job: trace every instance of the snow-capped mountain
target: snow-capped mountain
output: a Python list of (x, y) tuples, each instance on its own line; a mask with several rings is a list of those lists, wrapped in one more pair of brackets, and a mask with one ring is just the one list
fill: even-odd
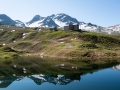
[(46, 17), (42, 17), (39, 15), (35, 15), (32, 20), (26, 23), (28, 25), (32, 24), (33, 23), (44, 19)]
[(0, 14), (0, 23), (3, 25), (15, 25), (16, 23), (16, 22), (6, 15), (4, 14)]
[(55, 17), (55, 14), (53, 14), (49, 17), (51, 18)]
[(50, 16), (47, 17), (41, 20), (39, 20), (27, 26), (30, 27), (53, 27), (54, 26), (59, 27), (52, 19)]
[(77, 19), (73, 18), (70, 16), (66, 14), (62, 13), (54, 15), (54, 17), (52, 17), (53, 21), (60, 27), (64, 27), (64, 26), (69, 24), (70, 23), (74, 23), (72, 24), (76, 23), (79, 24), (79, 21)]
[(112, 26), (106, 28), (104, 31), (105, 32), (109, 34), (120, 34), (120, 24)]
[(90, 23), (86, 23), (82, 22), (82, 24), (80, 21), (79, 28), (80, 29), (81, 29), (85, 31), (98, 32), (104, 32), (102, 31), (106, 28), (104, 27), (103, 27)]
[(63, 13), (58, 13), (60, 14), (53, 14), (47, 17), (44, 17), (37, 15), (29, 22), (27, 23), (27, 27), (50, 27), (54, 26), (58, 27), (62, 27), (62, 28), (67, 25), (71, 23), (75, 24), (79, 24), (79, 29), (81, 29), (85, 31), (98, 32), (100, 32), (110, 34), (119, 34), (120, 32), (120, 25), (111, 26), (106, 28), (106, 27), (99, 26), (91, 23), (87, 23), (80, 21), (79, 21), (75, 18), (72, 17), (68, 15)]
[(18, 20), (15, 20), (16, 24), (15, 25), (19, 27), (25, 27), (25, 25), (22, 21)]
[(43, 22), (38, 24), (41, 24), (42, 26), (46, 26), (50, 27), (54, 26), (58, 27), (58, 25), (54, 22), (52, 18), (48, 16), (49, 17), (47, 17), (42, 21)]
[(68, 15), (63, 13), (58, 13), (60, 14), (53, 14), (45, 18), (46, 17), (42, 17), (38, 15), (34, 16), (34, 17), (31, 21), (26, 24), (28, 28), (29, 27), (53, 27), (51, 26), (62, 27), (63, 28), (65, 26), (71, 23), (75, 24), (79, 24), (79, 28), (83, 30), (88, 31), (101, 32), (103, 28), (103, 27), (90, 23), (84, 23), (86, 22), (79, 21), (75, 18), (72, 17)]
[[(70, 23), (78, 23), (79, 25), (79, 21), (76, 20), (78, 19), (73, 18), (66, 14), (62, 13), (58, 14), (55, 15), (53, 14), (45, 18), (40, 19), (38, 18), (34, 20), (34, 22), (28, 24), (27, 22), (28, 27), (45, 27), (45, 26), (49, 27), (53, 26), (60, 27), (64, 27), (64, 26), (69, 24)], [(30, 20), (33, 21), (33, 20), (34, 19)], [(35, 15), (35, 17), (36, 17), (36, 16)], [(35, 20), (36, 20), (36, 21), (35, 22)]]
[(3, 25), (10, 25), (22, 27), (25, 27), (25, 24), (22, 22), (18, 20), (13, 20), (8, 16), (4, 14), (0, 14), (0, 24)]
[(85, 31), (98, 32), (100, 32), (110, 34), (120, 34), (120, 24), (118, 25), (111, 26), (106, 28), (106, 27), (99, 26), (91, 23), (87, 23), (80, 21), (79, 21), (75, 18), (72, 17), (68, 15), (63, 13), (58, 13), (60, 14), (53, 14), (49, 16), (45, 17), (43, 17), (39, 15), (35, 15), (33, 18), (33, 19), (28, 22), (24, 23), (22, 21), (16, 20), (12, 20), (11, 18), (4, 14), (0, 14), (0, 24), (3, 25), (12, 25), (20, 27), (55, 27), (53, 26), (57, 27), (61, 27), (62, 28), (67, 25), (71, 23), (75, 24), (79, 24), (79, 29), (81, 29)]

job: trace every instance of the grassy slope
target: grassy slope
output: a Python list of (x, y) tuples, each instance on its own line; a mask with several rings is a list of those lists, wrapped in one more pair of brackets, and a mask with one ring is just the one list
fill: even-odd
[[(48, 30), (40, 31), (36, 31), (28, 29), (12, 27), (10, 28), (0, 27), (5, 29), (2, 31), (0, 31), (0, 41), (1, 47), (4, 42), (6, 45), (14, 50), (19, 51), (23, 51), (28, 54), (31, 55), (36, 55), (40, 56), (41, 54), (45, 56), (53, 57), (68, 58), (107, 58), (119, 58), (120, 56), (120, 36), (109, 35), (97, 33), (89, 32), (83, 32), (69, 31), (71, 30), (66, 31), (58, 30), (60, 31), (51, 32)], [(1, 50), (0, 49), (1, 54), (7, 53)], [(10, 32), (13, 30), (15, 30), (15, 32)], [(24, 36), (23, 33), (26, 33)], [(13, 53), (16, 54), (16, 52)]]

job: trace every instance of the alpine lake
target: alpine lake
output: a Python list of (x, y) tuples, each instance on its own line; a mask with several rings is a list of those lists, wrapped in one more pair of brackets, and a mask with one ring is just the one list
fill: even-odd
[(28, 57), (22, 57), (16, 58), (12, 60), (6, 59), (8, 60), (1, 60), (0, 67), (0, 89), (3, 90), (120, 90), (120, 66), (118, 62), (112, 62), (115, 60), (107, 60), (107, 62), (104, 62), (104, 60), (102, 60), (98, 62), (98, 60), (70, 60), (62, 59), (44, 58), (32, 57), (26, 56)]

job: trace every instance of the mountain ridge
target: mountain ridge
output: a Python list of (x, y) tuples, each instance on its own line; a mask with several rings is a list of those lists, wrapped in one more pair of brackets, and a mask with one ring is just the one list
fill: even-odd
[(0, 14), (0, 24), (3, 25), (12, 25), (20, 27), (34, 27), (32, 28), (37, 27), (58, 27), (62, 28), (70, 23), (74, 23), (72, 24), (76, 23), (79, 24), (79, 29), (81, 29), (85, 31), (98, 32), (100, 32), (110, 34), (120, 34), (120, 24), (107, 27), (103, 27), (95, 24), (82, 22), (83, 21), (78, 21), (77, 19), (70, 16), (64, 13), (60, 13), (56, 14), (53, 14), (49, 16), (45, 17), (39, 15), (35, 15), (30, 21), (26, 22), (25, 23), (19, 20), (14, 20), (10, 18), (10, 17), (5, 14)]
[(17, 23), (15, 21), (10, 18), (10, 17), (5, 14), (0, 14), (0, 23), (3, 25), (15, 25)]

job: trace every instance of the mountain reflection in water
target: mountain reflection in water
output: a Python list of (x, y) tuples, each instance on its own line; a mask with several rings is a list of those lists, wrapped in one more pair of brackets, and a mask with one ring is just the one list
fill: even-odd
[(116, 70), (120, 70), (120, 65), (116, 65), (116, 66), (111, 67)]
[(36, 75), (24, 76), (20, 76), (6, 77), (1, 76), (0, 79), (0, 88), (6, 88), (7, 87), (15, 81), (21, 81), (25, 78), (29, 78), (34, 81), (37, 85), (40, 85), (44, 83), (45, 82), (47, 82), (52, 83), (56, 85), (57, 84), (61, 85), (65, 85), (70, 83), (74, 81), (75, 80), (80, 81), (81, 77), (80, 79), (80, 74), (68, 75), (50, 75), (38, 74), (40, 75)]
[[(120, 84), (119, 86), (120, 80), (119, 75), (120, 77), (120, 72), (117, 70), (120, 70), (120, 65), (119, 65), (111, 67), (92, 71), (84, 72), (86, 73), (72, 74), (61, 75), (59, 74), (38, 74), (23, 76), (13, 76), (9, 77), (5, 76), (0, 76), (0, 90), (2, 87), (2, 90), (22, 90), (20, 89), (27, 90), (120, 90)], [(78, 82), (73, 82), (76, 81)]]

